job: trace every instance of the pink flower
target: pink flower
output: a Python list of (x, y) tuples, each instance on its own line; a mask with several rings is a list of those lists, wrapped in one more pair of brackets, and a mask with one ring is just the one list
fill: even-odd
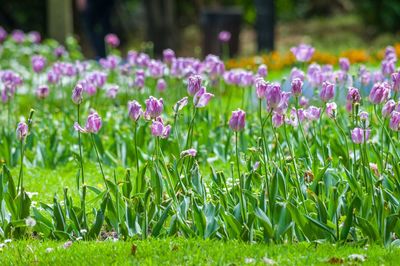
[(76, 131), (80, 131), (82, 133), (98, 133), (102, 126), (102, 120), (100, 116), (99, 116), (97, 112), (94, 111), (88, 116), (87, 121), (84, 129), (76, 122), (74, 123), (74, 127)]
[(175, 113), (177, 113), (185, 107), (188, 103), (188, 97), (186, 96), (181, 99), (175, 104), (173, 109)]
[(221, 42), (225, 43), (229, 42), (231, 37), (231, 33), (228, 31), (221, 31), (218, 36), (218, 38)]
[(73, 90), (72, 95), (72, 101), (76, 104), (81, 104), (83, 99), (83, 88), (82, 84), (78, 83)]
[(267, 107), (272, 110), (276, 108), (280, 103), (282, 98), (282, 94), (281, 89), (279, 84), (275, 83), (271, 84), (270, 84), (268, 89), (266, 91), (266, 95)]
[(167, 64), (171, 64), (173, 60), (174, 58), (175, 60), (175, 52), (171, 49), (165, 49), (163, 52), (163, 61)]
[(337, 104), (334, 102), (330, 102), (332, 103), (326, 103), (326, 111), (327, 115), (331, 118), (335, 118), (336, 116)]
[(146, 119), (155, 118), (159, 117), (163, 111), (163, 98), (157, 99), (151, 95), (145, 102), (146, 104), (146, 110), (145, 115)]
[(396, 102), (395, 101), (391, 99), (392, 100), (387, 101), (383, 107), (382, 110), (382, 116), (386, 118), (389, 117), (390, 117), (391, 114), (394, 110), (396, 106)]
[(391, 114), (390, 123), (389, 121), (389, 126), (392, 130), (397, 131), (399, 131), (400, 125), (400, 112), (394, 111)]
[(261, 99), (265, 97), (266, 96), (266, 92), (269, 84), (262, 78), (258, 78), (257, 80), (256, 78), (255, 85), (257, 98)]
[(398, 73), (393, 73), (391, 76), (393, 84), (393, 90), (397, 92), (399, 92), (400, 90), (400, 72), (396, 72)]
[(36, 89), (36, 94), (39, 99), (43, 99), (47, 98), (49, 94), (49, 90), (48, 86), (44, 85), (40, 86)]
[(21, 141), (25, 139), (28, 134), (28, 129), (29, 129), (27, 124), (23, 122), (19, 122), (16, 131), (17, 139)]
[(260, 77), (266, 78), (268, 73), (268, 70), (266, 65), (264, 64), (260, 64), (262, 65), (259, 65), (257, 73)]
[(188, 156), (195, 157), (197, 155), (197, 151), (195, 149), (191, 148), (192, 149), (185, 150), (181, 152), (180, 156), (181, 158), (184, 157)]
[(237, 110), (232, 112), (232, 115), (229, 122), (229, 127), (235, 132), (243, 130), (245, 126), (245, 120), (246, 114), (243, 110), (239, 109)]
[(169, 134), (170, 134), (171, 126), (169, 125), (165, 126), (161, 118), (159, 117), (155, 120), (154, 120), (151, 126), (151, 132), (153, 136), (158, 137), (164, 138), (168, 138)]
[(320, 119), (319, 118), (321, 113), (321, 109), (317, 107), (313, 106), (309, 106), (304, 112), (304, 115), (307, 119), (311, 121)]
[(355, 144), (359, 144), (363, 143), (367, 140), (369, 139), (370, 133), (370, 129), (354, 128), (351, 132), (351, 136), (352, 140)]
[(199, 91), (194, 95), (193, 102), (196, 108), (201, 108), (206, 106), (214, 95), (210, 93), (207, 92), (205, 87), (201, 87)]
[(353, 87), (349, 87), (347, 97), (347, 101), (351, 102), (352, 103), (357, 103), (361, 101), (361, 97), (360, 93), (358, 89)]
[(273, 127), (277, 128), (281, 126), (284, 122), (284, 116), (278, 113), (274, 112), (273, 116), (272, 117), (272, 123)]
[(188, 79), (188, 83), (187, 90), (189, 94), (189, 95), (193, 96), (194, 95), (200, 90), (201, 86), (202, 78), (198, 75), (191, 75)]
[(296, 78), (292, 80), (291, 85), (291, 90), (294, 96), (298, 97), (299, 96), (302, 94), (302, 90), (303, 84), (302, 80), (298, 78)]
[(165, 80), (161, 78), (157, 80), (157, 84), (156, 86), (159, 91), (164, 91), (166, 89), (167, 85)]
[(297, 61), (302, 62), (309, 62), (312, 57), (315, 51), (315, 50), (312, 46), (304, 44), (301, 44), (296, 47), (292, 47), (290, 50), (294, 55), (295, 56)]
[(390, 91), (389, 84), (385, 82), (381, 83), (375, 83), (372, 89), (371, 90), (369, 97), (369, 100), (374, 104), (378, 104), (382, 103), (389, 97), (390, 93)]
[(119, 87), (116, 85), (114, 85), (108, 89), (106, 95), (108, 97), (112, 99), (115, 99), (118, 93)]
[(339, 65), (341, 69), (342, 70), (346, 72), (348, 72), (350, 68), (350, 62), (348, 58), (343, 58), (345, 57), (339, 59)]
[(114, 48), (118, 47), (120, 43), (120, 41), (117, 35), (112, 33), (110, 33), (105, 36), (105, 42), (110, 46)]
[(33, 70), (37, 73), (41, 72), (44, 68), (46, 64), (46, 59), (43, 57), (39, 55), (36, 55), (32, 57), (31, 62)]
[(142, 108), (140, 104), (135, 100), (128, 102), (128, 114), (130, 118), (134, 121), (137, 121), (140, 117), (142, 114)]
[(329, 82), (330, 81), (327, 81), (323, 82), (321, 91), (320, 93), (320, 97), (322, 101), (326, 102), (334, 98), (335, 92), (335, 85)]

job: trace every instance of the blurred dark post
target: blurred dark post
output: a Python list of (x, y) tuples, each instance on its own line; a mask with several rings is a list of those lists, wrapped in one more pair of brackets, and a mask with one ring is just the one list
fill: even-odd
[(203, 55), (213, 54), (220, 55), (222, 54), (222, 45), (218, 38), (218, 34), (222, 31), (229, 31), (231, 34), (231, 38), (229, 42), (229, 56), (231, 57), (237, 54), (239, 50), (239, 38), (242, 20), (242, 10), (238, 8), (230, 7), (232, 8), (214, 9), (206, 9), (202, 11), (201, 18), (201, 23), (203, 31)]
[(255, 0), (256, 16), (256, 22), (257, 40), (258, 50), (259, 52), (264, 51), (270, 51), (274, 50), (274, 44), (275, 22), (275, 11), (274, 0)]
[(72, 4), (72, 0), (47, 0), (47, 16), (48, 20), (47, 22), (49, 37), (56, 39), (59, 43), (64, 43), (68, 36), (72, 35), (73, 31), (73, 14), (72, 10), (73, 6)]
[(161, 55), (163, 50), (167, 48), (176, 49), (178, 45), (178, 40), (177, 31), (175, 27), (176, 23), (175, 0), (144, 0), (143, 2), (146, 10), (147, 26), (147, 31), (148, 39), (153, 43), (154, 51), (155, 55)]

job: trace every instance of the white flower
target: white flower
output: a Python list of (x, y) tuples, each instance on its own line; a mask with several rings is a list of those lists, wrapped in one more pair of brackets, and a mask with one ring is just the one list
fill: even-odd
[(353, 261), (364, 262), (366, 260), (366, 256), (361, 254), (352, 254), (348, 256), (348, 259)]
[(4, 245), (5, 244), (12, 242), (12, 240), (10, 239), (5, 239), (4, 241)]
[(87, 232), (87, 230), (85, 229), (81, 229), (80, 232), (82, 234), (86, 234)]
[(27, 226), (30, 227), (34, 227), (36, 224), (36, 220), (33, 218), (32, 217), (28, 217), (25, 221)]
[(256, 262), (257, 261), (253, 258), (245, 258), (245, 263), (248, 264), (252, 264)]
[(263, 261), (266, 265), (274, 265), (277, 263), (275, 261), (267, 257), (265, 257), (264, 256)]
[(54, 249), (50, 247), (48, 248), (46, 248), (46, 253), (49, 253), (54, 251)]

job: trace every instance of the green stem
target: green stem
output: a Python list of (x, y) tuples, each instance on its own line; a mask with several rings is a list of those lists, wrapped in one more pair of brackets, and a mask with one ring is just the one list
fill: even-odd
[(94, 140), (94, 136), (92, 132), (91, 134), (91, 138), (92, 144), (95, 150), (96, 155), (98, 160), (98, 162), (101, 172), (103, 179), (104, 182), (107, 189), (108, 191), (108, 184), (107, 184), (105, 175), (103, 169), (100, 157), (98, 151), (97, 147)]
[(137, 145), (137, 121), (135, 121), (134, 128), (134, 138), (135, 152), (136, 166), (137, 172), (137, 176), (139, 176), (139, 161)]

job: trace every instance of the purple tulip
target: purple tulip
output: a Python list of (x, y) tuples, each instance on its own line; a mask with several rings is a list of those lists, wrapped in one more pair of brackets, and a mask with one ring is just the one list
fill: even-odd
[(4, 28), (0, 26), (0, 43), (3, 43), (7, 37), (8, 34), (7, 33)]
[(393, 130), (395, 131), (399, 131), (400, 127), (400, 112), (394, 111), (391, 114), (390, 122), (389, 123), (389, 127)]
[(330, 102), (332, 103), (326, 103), (326, 111), (327, 115), (331, 118), (335, 118), (336, 116), (337, 104), (334, 102)]
[(116, 85), (114, 85), (110, 87), (107, 91), (106, 96), (111, 99), (115, 99), (118, 93), (119, 87)]
[(194, 95), (193, 102), (196, 108), (201, 108), (206, 106), (214, 95), (210, 93), (207, 92), (205, 87), (201, 87), (199, 91)]
[(319, 119), (321, 113), (321, 109), (317, 107), (313, 106), (309, 106), (304, 112), (304, 117), (311, 121), (314, 121)]
[(26, 137), (28, 134), (28, 129), (29, 129), (27, 124), (23, 122), (19, 122), (16, 131), (17, 138), (19, 141), (23, 141)]
[(157, 119), (152, 122), (151, 128), (151, 132), (153, 136), (158, 137), (164, 138), (168, 138), (168, 137), (170, 133), (171, 127), (170, 125), (164, 126), (164, 124), (161, 118), (159, 116)]
[(83, 88), (82, 84), (78, 83), (73, 90), (72, 95), (72, 101), (76, 104), (81, 104), (83, 99)]
[(358, 89), (353, 87), (349, 87), (347, 97), (346, 96), (347, 101), (351, 102), (352, 103), (357, 103), (361, 101), (361, 97), (360, 93)]
[(197, 151), (195, 149), (191, 148), (192, 149), (185, 150), (181, 152), (180, 156), (181, 158), (184, 157), (188, 156), (195, 157), (197, 155)]
[(383, 60), (381, 64), (381, 74), (385, 75), (383, 76), (388, 76), (395, 72), (395, 65), (396, 61), (394, 60)]
[(315, 51), (315, 50), (312, 46), (304, 44), (301, 44), (296, 47), (292, 47), (290, 50), (296, 58), (297, 61), (302, 62), (309, 62), (312, 57)]
[(300, 106), (303, 107), (307, 107), (309, 103), (309, 99), (304, 96), (301, 96), (299, 102)]
[(268, 90), (267, 88), (266, 95), (267, 107), (271, 110), (275, 109), (279, 104), (281, 102), (282, 96), (282, 92), (279, 84), (275, 83), (271, 83), (273, 84), (270, 84)]
[(273, 127), (277, 128), (281, 126), (284, 122), (284, 116), (276, 112), (274, 112), (274, 114), (272, 116), (272, 123)]
[(137, 121), (143, 113), (141, 105), (135, 100), (128, 102), (128, 114), (130, 118), (134, 121)]
[(304, 81), (304, 72), (297, 68), (293, 68), (291, 71), (290, 76), (290, 80), (293, 80), (297, 78), (301, 80), (302, 81)]
[(31, 63), (32, 65), (32, 69), (37, 73), (41, 72), (44, 68), (46, 64), (46, 59), (43, 57), (39, 55), (34, 55), (36, 56), (32, 56)]
[(391, 99), (392, 100), (387, 101), (383, 107), (382, 110), (382, 116), (385, 118), (390, 117), (391, 114), (394, 110), (396, 106), (396, 102), (395, 101)]
[(323, 82), (321, 91), (320, 93), (320, 97), (322, 101), (326, 102), (334, 98), (335, 92), (335, 85), (327, 81), (326, 81), (324, 82)]
[(400, 71), (396, 73), (393, 73), (391, 76), (393, 84), (393, 89), (395, 92), (399, 92), (400, 90)]
[(229, 42), (231, 37), (231, 33), (227, 31), (222, 31), (218, 34), (218, 38), (221, 42), (225, 43)]
[(261, 99), (265, 97), (266, 96), (266, 92), (269, 84), (262, 78), (257, 78), (255, 82), (256, 92), (257, 98)]
[(381, 83), (375, 83), (373, 87), (370, 92), (369, 99), (373, 104), (378, 104), (382, 103), (389, 97), (390, 93), (390, 91), (389, 84), (385, 82)]
[(47, 98), (49, 94), (49, 90), (48, 86), (44, 85), (39, 86), (36, 90), (36, 94), (39, 99), (43, 99)]
[(189, 94), (189, 95), (193, 96), (194, 95), (200, 90), (201, 86), (202, 79), (201, 76), (197, 75), (193, 75), (188, 78), (188, 83), (187, 90)]
[(262, 65), (259, 65), (257, 73), (260, 77), (265, 78), (267, 77), (268, 71), (267, 66), (264, 64), (260, 64)]
[(64, 46), (61, 45), (59, 46), (56, 48), (55, 47), (54, 54), (57, 58), (60, 58), (67, 53)]
[(115, 48), (119, 46), (120, 42), (120, 41), (117, 35), (112, 33), (110, 33), (105, 36), (105, 40), (106, 44), (110, 46), (111, 47)]
[(163, 98), (157, 99), (151, 95), (145, 102), (146, 104), (146, 108), (145, 117), (146, 119), (155, 118), (159, 117), (163, 111), (164, 106), (163, 105)]
[(188, 103), (188, 97), (186, 96), (181, 99), (175, 104), (173, 109), (175, 113), (177, 113), (185, 107)]
[(41, 42), (42, 38), (40, 33), (36, 31), (31, 31), (30, 33), (29, 31), (28, 37), (30, 41), (35, 44), (39, 44)]
[(340, 57), (339, 62), (340, 69), (344, 71), (344, 72), (348, 72), (350, 68), (350, 62), (348, 58), (341, 58)]
[(360, 120), (366, 128), (369, 124), (369, 114), (365, 111), (361, 111), (358, 115), (360, 119)]
[(164, 63), (169, 64), (171, 64), (173, 60), (174, 58), (175, 60), (175, 52), (171, 49), (165, 49), (163, 52), (163, 59)]
[(295, 97), (299, 97), (302, 93), (302, 91), (303, 83), (301, 79), (297, 78), (296, 78), (292, 80), (291, 85), (291, 89), (292, 93)]
[(89, 114), (85, 127), (86, 128), (82, 128), (77, 122), (74, 123), (74, 127), (76, 131), (80, 131), (82, 133), (98, 133), (102, 126), (102, 120), (100, 116), (99, 116), (97, 112), (94, 111)]
[[(359, 144), (363, 143), (369, 139), (370, 133), (370, 129), (354, 128), (351, 132), (351, 136), (352, 140), (355, 144)], [(365, 138), (364, 136), (365, 134)]]
[(273, 110), (281, 114), (284, 114), (287, 110), (289, 105), (290, 95), (291, 97), (291, 92), (282, 92), (281, 95), (281, 100), (277, 107)]
[(167, 85), (165, 80), (161, 78), (157, 80), (157, 84), (156, 86), (159, 91), (164, 91), (166, 89)]
[(25, 35), (23, 31), (19, 30), (14, 30), (12, 33), (12, 38), (16, 43), (20, 43), (24, 42), (25, 38)]
[(233, 131), (237, 132), (243, 130), (245, 126), (245, 122), (246, 114), (243, 110), (239, 109), (237, 110), (232, 112), (232, 115), (229, 121), (229, 126)]

